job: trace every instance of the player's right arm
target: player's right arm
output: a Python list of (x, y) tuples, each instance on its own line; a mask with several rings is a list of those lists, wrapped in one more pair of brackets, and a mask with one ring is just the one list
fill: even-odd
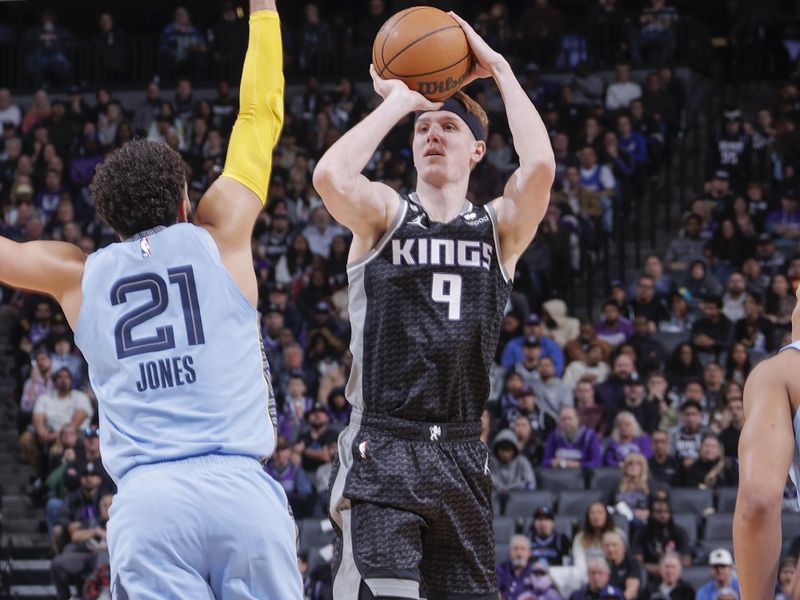
[(320, 159), (313, 173), (313, 183), (328, 210), (335, 219), (354, 233), (355, 255), (363, 255), (375, 245), (394, 217), (398, 206), (397, 193), (387, 185), (369, 180), (361, 173), (383, 139), (401, 118), (411, 112), (421, 110), (436, 110), (442, 104), (430, 102), (398, 80), (385, 80), (379, 77), (371, 65), (370, 70), (375, 90), (384, 100), (372, 113), (341, 137)]
[(85, 256), (79, 247), (70, 243), (55, 241), (35, 241), (24, 243), (19, 243), (0, 236), (0, 281), (12, 287), (44, 293), (56, 299), (62, 307), (69, 322), (74, 331), (82, 299), (81, 286)]
[(796, 367), (797, 353), (788, 351), (760, 363), (747, 378), (744, 394), (745, 422), (739, 442), (739, 483), (733, 527), (735, 553), (742, 600), (760, 600), (773, 597), (781, 548), (781, 515), (784, 488), (795, 445), (792, 422), (792, 412), (784, 376)]

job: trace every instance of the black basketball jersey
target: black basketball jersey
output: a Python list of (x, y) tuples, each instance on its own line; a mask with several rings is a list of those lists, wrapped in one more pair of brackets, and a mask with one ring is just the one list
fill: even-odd
[(348, 267), (353, 366), (346, 390), (350, 403), (369, 414), (379, 414), (416, 421), (445, 422), (478, 421), (488, 398), (490, 365), (496, 350), (502, 318), (512, 286), (500, 259), (495, 215), (492, 207), (477, 207), (466, 201), (459, 215), (447, 223), (433, 222), (414, 194), (400, 197), (400, 208), (390, 228), (371, 252)]

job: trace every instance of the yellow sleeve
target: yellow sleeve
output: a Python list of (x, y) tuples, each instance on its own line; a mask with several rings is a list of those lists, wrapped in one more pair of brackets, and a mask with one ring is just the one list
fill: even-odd
[(250, 17), (249, 44), (243, 68), (240, 90), (240, 107), (238, 116), (231, 135), (223, 175), (233, 178), (252, 190), (265, 204), (271, 168), (272, 153), (282, 127), (284, 106), (284, 86), (281, 33), (278, 12), (271, 10), (254, 12)]

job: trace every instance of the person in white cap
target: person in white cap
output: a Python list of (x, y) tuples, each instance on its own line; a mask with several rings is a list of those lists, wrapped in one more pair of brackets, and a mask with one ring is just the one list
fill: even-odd
[[(783, 506), (783, 494), (787, 471), (796, 485), (800, 484), (800, 460), (797, 449), (800, 432), (800, 418), (797, 413), (800, 402), (800, 383), (796, 376), (800, 347), (800, 301), (792, 314), (792, 342), (777, 355), (759, 363), (749, 376), (744, 390), (745, 422), (740, 436), (739, 449), (739, 484), (733, 528), (735, 550), (738, 558), (742, 600), (759, 600), (773, 596), (781, 550), (781, 514)], [(792, 598), (800, 597), (800, 579), (794, 577)]]
[[(717, 548), (710, 553), (709, 562), (712, 572), (712, 576), (711, 580), (697, 590), (696, 600), (720, 600), (720, 594), (723, 589), (733, 589), (738, 595), (739, 587), (739, 581), (734, 577), (733, 568), (734, 562), (731, 554), (727, 549), (721, 548)], [(761, 597), (761, 599), (771, 597), (767, 595)]]

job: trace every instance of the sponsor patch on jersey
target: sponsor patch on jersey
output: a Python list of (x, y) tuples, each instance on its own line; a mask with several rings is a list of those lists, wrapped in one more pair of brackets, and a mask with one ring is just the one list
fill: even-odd
[(478, 226), (482, 224), (486, 223), (490, 220), (487, 214), (479, 218), (475, 218), (478, 216), (474, 213), (467, 213), (464, 217), (466, 224), (470, 226)]

